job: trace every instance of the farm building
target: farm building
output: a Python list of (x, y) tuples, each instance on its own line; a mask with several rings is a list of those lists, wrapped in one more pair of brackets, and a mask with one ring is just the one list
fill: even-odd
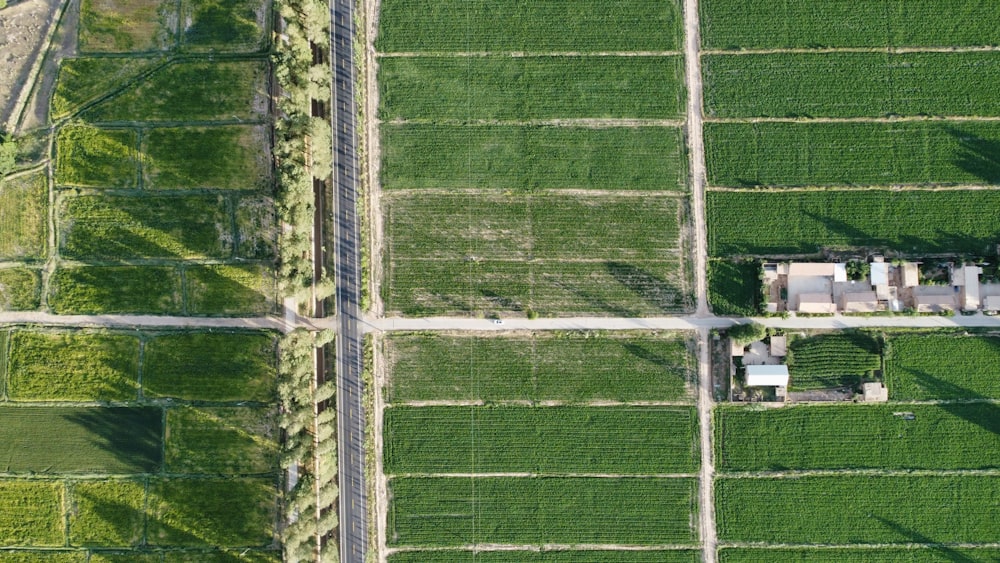
[(785, 357), (787, 354), (787, 341), (785, 336), (770, 336), (770, 355), (774, 357)]
[(846, 313), (868, 313), (877, 311), (878, 307), (878, 297), (876, 292), (869, 291), (865, 292), (845, 293), (841, 294), (840, 310)]
[(928, 294), (922, 293), (914, 295), (914, 301), (915, 307), (918, 313), (932, 313), (951, 312), (956, 310), (957, 306), (954, 294)]
[(862, 402), (887, 402), (888, 398), (888, 391), (884, 384), (880, 382), (867, 382), (862, 385)]
[(746, 386), (751, 387), (787, 387), (789, 379), (789, 373), (786, 365), (750, 365), (746, 367)]
[(832, 300), (832, 295), (829, 293), (803, 293), (798, 296), (798, 306), (797, 310), (802, 313), (823, 314), (831, 314), (836, 312), (836, 307)]
[(913, 262), (906, 262), (902, 264), (902, 285), (907, 288), (911, 287), (915, 287), (919, 285), (919, 268), (917, 263)]
[(975, 266), (960, 266), (952, 269), (951, 274), (951, 281), (952, 285), (960, 289), (961, 308), (967, 311), (978, 310), (981, 304), (980, 297), (980, 287), (979, 276), (982, 272), (982, 268)]
[(1000, 311), (1000, 296), (994, 295), (990, 295), (983, 298), (983, 310), (990, 312), (996, 312)]

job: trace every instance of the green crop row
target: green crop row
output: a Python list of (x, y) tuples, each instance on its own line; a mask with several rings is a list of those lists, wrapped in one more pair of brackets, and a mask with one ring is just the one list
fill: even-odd
[(1000, 560), (1000, 550), (993, 548), (959, 548), (941, 545), (887, 548), (804, 547), (800, 548), (722, 548), (718, 554), (720, 563), (947, 563), (951, 562), (978, 563), (989, 563)]
[(396, 407), (386, 410), (384, 418), (385, 452), (385, 470), (387, 474), (532, 472), (555, 474), (609, 473), (627, 475), (641, 475), (696, 472), (700, 458), (696, 438), (698, 422), (693, 407), (465, 407), (448, 406), (444, 407)]
[(697, 535), (691, 516), (694, 507), (697, 487), (695, 479), (611, 478), (396, 478), (389, 481), (391, 503), (388, 512), (388, 540), (391, 546), (463, 546), (473, 544), (616, 544), (639, 545), (692, 544)]
[(792, 337), (789, 347), (789, 353), (786, 360), (791, 378), (791, 386), (796, 390), (824, 389), (834, 387), (856, 385), (863, 377), (872, 377), (874, 371), (881, 368), (881, 352), (879, 342), (870, 335), (862, 332), (841, 332), (830, 334), (824, 334), (806, 338)]
[(455, 336), (419, 334), (395, 334), (387, 336), (385, 343), (389, 385), (386, 391), (386, 401), (395, 402), (441, 399), (494, 401), (513, 400), (543, 401), (548, 400), (578, 401), (599, 400), (632, 401), (664, 401), (689, 399), (695, 375), (695, 360), (690, 342), (682, 335), (610, 334), (570, 333), (556, 337), (541, 332), (502, 338), (474, 335)]
[(9, 311), (32, 310), (36, 309), (40, 306), (41, 286), (40, 271), (32, 269), (17, 267), (0, 268), (0, 311)]
[(15, 179), (0, 179), (0, 232), (4, 233), (0, 241), (0, 260), (35, 260), (44, 259), (46, 255), (46, 241), (48, 230), (48, 194), (46, 176), (42, 173), (23, 176)]
[(901, 334), (890, 336), (887, 347), (885, 380), (892, 400), (959, 399), (1000, 399), (1000, 379), (997, 375), (997, 367), (1000, 363), (1000, 338), (993, 336), (964, 336), (953, 334)]
[(240, 475), (273, 473), (278, 465), (278, 447), (276, 423), (277, 414), (273, 409), (241, 407), (180, 407), (168, 409), (166, 415), (164, 454), (164, 470), (169, 473), (219, 474)]
[(997, 424), (1000, 419), (1000, 407), (987, 403), (919, 405), (843, 405), (786, 407), (778, 409), (754, 410), (739, 406), (718, 408), (715, 415), (716, 460), (720, 471), (764, 471), (798, 469), (992, 469), (1000, 467), (1000, 435)]
[(711, 260), (708, 264), (708, 283), (709, 299), (713, 312), (717, 315), (729, 315), (749, 317), (758, 315), (760, 311), (758, 304), (761, 299), (761, 265), (758, 261), (740, 262), (734, 262), (722, 260)]
[(448, 550), (426, 551), (403, 551), (395, 552), (388, 557), (388, 563), (697, 563), (701, 561), (701, 552), (696, 550), (677, 550), (605, 551), (604, 550), (580, 550), (512, 551), (508, 550), (490, 551), (458, 551)]
[(561, 127), (428, 125), (414, 124), (401, 125), (385, 124), (382, 129), (383, 145), (381, 182), (384, 189), (517, 189), (522, 190), (553, 189), (644, 190), (686, 191), (684, 148), (680, 129), (666, 127), (611, 128), (602, 129)]
[[(94, 103), (102, 97), (123, 88), (165, 61), (158, 57), (83, 57), (66, 59), (61, 62), (50, 107), (50, 114), (53, 121), (68, 117), (77, 112), (87, 105)], [(92, 6), (96, 0), (84, 0), (83, 6)]]

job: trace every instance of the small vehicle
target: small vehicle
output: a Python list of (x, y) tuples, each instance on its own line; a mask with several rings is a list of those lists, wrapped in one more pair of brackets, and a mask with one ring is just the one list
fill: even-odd
[(503, 325), (504, 323), (505, 322), (501, 319), (497, 318), (492, 320), (493, 324), (498, 325)]

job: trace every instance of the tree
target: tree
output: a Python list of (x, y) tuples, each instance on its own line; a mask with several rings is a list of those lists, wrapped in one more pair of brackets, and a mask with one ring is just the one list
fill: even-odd
[(752, 322), (747, 324), (742, 324), (736, 325), (729, 329), (728, 333), (729, 337), (734, 343), (744, 345), (765, 338), (767, 334), (766, 327), (757, 323)]

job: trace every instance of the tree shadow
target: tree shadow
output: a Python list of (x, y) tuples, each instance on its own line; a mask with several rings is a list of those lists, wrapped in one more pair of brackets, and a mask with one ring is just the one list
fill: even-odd
[(953, 163), (966, 172), (989, 184), (1000, 184), (1000, 140), (986, 139), (956, 127), (946, 127), (945, 131), (959, 142), (961, 149)]
[(607, 270), (617, 282), (636, 295), (659, 312), (674, 312), (683, 307), (684, 296), (679, 289), (662, 278), (635, 266), (625, 263), (612, 261), (604, 263)]
[(75, 409), (62, 416), (65, 421), (79, 426), (85, 431), (92, 446), (109, 454), (111, 458), (125, 467), (134, 468), (136, 472), (152, 472), (160, 470), (163, 464), (161, 444), (163, 440), (162, 409), (147, 407), (102, 407), (94, 408)]
[(879, 516), (873, 516), (873, 518), (898, 534), (909, 539), (911, 543), (926, 545), (929, 550), (939, 555), (948, 561), (956, 563), (978, 563), (980, 562), (964, 554), (949, 546), (940, 544), (929, 537), (916, 531), (905, 527), (895, 522)]
[(994, 434), (1000, 435), (1000, 405), (988, 401), (989, 397), (986, 397), (979, 393), (932, 375), (923, 371), (910, 370), (918, 384), (922, 386), (930, 396), (958, 400), (959, 402), (942, 403), (938, 405), (942, 410), (962, 419), (979, 426), (985, 430)]

